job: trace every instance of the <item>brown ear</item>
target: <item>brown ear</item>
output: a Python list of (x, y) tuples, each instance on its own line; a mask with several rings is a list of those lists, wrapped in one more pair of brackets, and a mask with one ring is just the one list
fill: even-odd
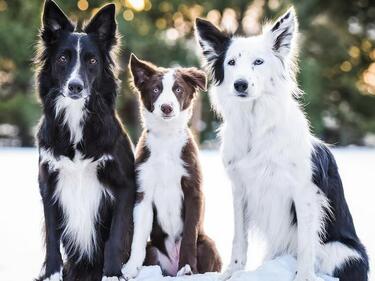
[(134, 83), (137, 88), (141, 87), (153, 74), (157, 71), (155, 66), (149, 62), (143, 61), (139, 59), (132, 53), (130, 57), (129, 67), (132, 75)]
[(186, 68), (182, 69), (182, 75), (186, 82), (193, 86), (194, 90), (201, 90), (206, 91), (207, 89), (207, 77), (205, 73), (205, 72), (194, 67), (190, 68)]

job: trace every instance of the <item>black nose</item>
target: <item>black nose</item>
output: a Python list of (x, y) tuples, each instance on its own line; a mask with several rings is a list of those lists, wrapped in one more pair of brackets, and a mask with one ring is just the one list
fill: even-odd
[(83, 85), (82, 81), (78, 80), (72, 80), (71, 82), (70, 80), (68, 87), (70, 94), (70, 95), (74, 96), (78, 96), (82, 91), (83, 89)]
[(234, 86), (235, 90), (241, 93), (243, 93), (247, 90), (248, 86), (248, 85), (247, 81), (243, 80), (237, 80), (236, 82), (235, 80)]
[(167, 115), (171, 113), (173, 110), (172, 106), (171, 106), (167, 104), (163, 104), (162, 106), (161, 104), (161, 111), (165, 114)]

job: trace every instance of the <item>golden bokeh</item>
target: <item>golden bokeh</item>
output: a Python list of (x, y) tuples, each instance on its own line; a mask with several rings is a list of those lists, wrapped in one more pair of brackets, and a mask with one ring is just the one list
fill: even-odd
[(125, 6), (139, 12), (145, 9), (145, 0), (125, 0)]
[(89, 5), (89, 4), (87, 0), (79, 0), (77, 3), (77, 7), (82, 11), (84, 11), (88, 9)]
[(130, 21), (134, 19), (134, 14), (132, 10), (128, 9), (126, 9), (123, 13), (123, 17), (126, 21)]
[(345, 61), (340, 65), (340, 69), (344, 72), (348, 72), (352, 69), (352, 65), (349, 61)]

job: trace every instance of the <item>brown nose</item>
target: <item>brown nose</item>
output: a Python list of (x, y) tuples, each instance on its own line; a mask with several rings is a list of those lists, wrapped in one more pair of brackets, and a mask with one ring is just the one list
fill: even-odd
[(171, 113), (173, 110), (172, 106), (171, 106), (167, 104), (163, 104), (161, 107), (161, 111), (165, 114), (167, 115)]

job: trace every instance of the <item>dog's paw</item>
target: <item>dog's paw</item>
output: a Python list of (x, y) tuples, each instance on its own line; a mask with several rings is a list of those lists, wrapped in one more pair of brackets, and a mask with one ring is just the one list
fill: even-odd
[(61, 281), (63, 280), (62, 276), (62, 272), (57, 272), (53, 274), (48, 277), (46, 277), (39, 280), (43, 281)]
[(193, 273), (193, 272), (189, 264), (187, 264), (181, 268), (177, 273), (177, 276), (179, 276), (192, 275)]
[(103, 276), (102, 279), (102, 281), (125, 281), (125, 278), (121, 276), (120, 277), (116, 276), (110, 276), (112, 277), (107, 276)]
[(121, 271), (122, 271), (123, 276), (124, 280), (128, 280), (133, 279), (137, 276), (139, 272), (139, 268), (136, 266), (130, 263), (128, 263), (124, 265)]
[(297, 273), (296, 277), (295, 277), (294, 281), (324, 281), (323, 279), (314, 275), (310, 275), (300, 274)]
[(219, 277), (219, 280), (221, 281), (225, 281), (231, 278), (235, 271), (231, 270), (232, 269), (228, 269), (222, 273)]

